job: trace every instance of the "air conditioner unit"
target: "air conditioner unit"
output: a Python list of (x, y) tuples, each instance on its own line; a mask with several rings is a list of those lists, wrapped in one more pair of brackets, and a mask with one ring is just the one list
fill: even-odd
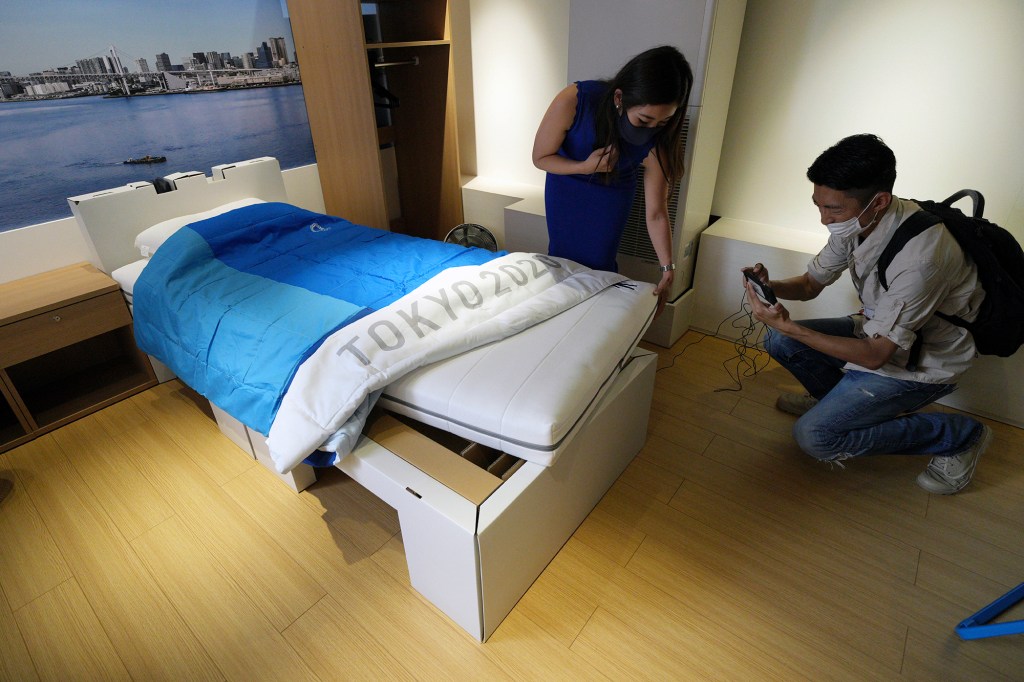
[[(660, 45), (676, 46), (692, 65), (695, 81), (687, 108), (683, 139), (686, 173), (672, 192), (669, 209), (673, 228), (673, 259), (678, 267), (666, 310), (653, 324), (645, 339), (668, 348), (688, 329), (694, 296), (691, 287), (701, 231), (708, 227), (745, 8), (746, 0), (646, 0), (642, 2), (623, 2), (619, 0), (570, 0), (568, 81), (611, 78), (629, 58), (646, 49)], [(641, 176), (617, 259), (619, 271), (633, 278), (653, 282), (661, 280), (659, 264), (646, 230)]]

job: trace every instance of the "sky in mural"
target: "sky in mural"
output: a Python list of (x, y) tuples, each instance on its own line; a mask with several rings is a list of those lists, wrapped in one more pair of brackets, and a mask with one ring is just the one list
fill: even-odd
[(228, 52), (235, 56), (253, 51), (269, 37), (286, 37), (289, 54), (294, 51), (284, 0), (176, 0), (165, 2), (130, 0), (44, 0), (4, 0), (0, 24), (0, 70), (20, 75), (73, 65), (77, 60), (109, 54), (110, 46), (115, 46), (123, 64), (131, 71), (135, 71), (134, 59), (144, 58), (155, 71), (155, 54), (166, 53), (174, 64), (181, 63), (184, 56), (197, 52)]

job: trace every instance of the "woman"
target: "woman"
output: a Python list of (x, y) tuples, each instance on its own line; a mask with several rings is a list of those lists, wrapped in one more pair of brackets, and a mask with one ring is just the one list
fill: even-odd
[(550, 254), (571, 259), (594, 269), (617, 271), (616, 255), (635, 190), (638, 167), (643, 163), (647, 230), (662, 268), (662, 277), (654, 293), (662, 300), (673, 282), (672, 237), (667, 204), (671, 188), (683, 174), (682, 146), (679, 141), (686, 105), (693, 82), (692, 70), (683, 55), (674, 47), (664, 46), (648, 50), (630, 59), (611, 81), (579, 81), (568, 86), (555, 97), (543, 118), (534, 141), (533, 158), (535, 166), (547, 172), (545, 195)]

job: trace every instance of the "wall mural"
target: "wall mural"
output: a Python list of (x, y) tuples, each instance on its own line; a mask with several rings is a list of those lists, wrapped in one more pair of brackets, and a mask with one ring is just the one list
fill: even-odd
[(88, 4), (73, 0), (5, 0), (0, 32), (0, 232), (70, 216), (67, 197), (183, 171), (209, 172), (212, 165), (274, 155), (285, 169), (313, 163), (315, 159), (285, 0), (177, 0), (172, 3), (140, 3), (134, 0), (100, 0)]

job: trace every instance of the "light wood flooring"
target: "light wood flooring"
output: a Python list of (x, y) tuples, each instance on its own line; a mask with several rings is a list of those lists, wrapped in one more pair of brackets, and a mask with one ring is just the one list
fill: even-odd
[[(799, 453), (788, 433), (794, 419), (772, 408), (778, 389), (794, 386), (786, 372), (772, 365), (734, 391), (722, 363), (734, 354), (729, 342), (690, 333), (671, 350), (660, 350), (662, 366), (685, 348), (672, 367), (659, 372), (646, 446), (485, 645), (473, 640), (409, 587), (396, 514), (335, 469), (327, 471), (313, 487), (297, 496), (228, 441), (180, 385), (170, 381), (0, 456), (0, 474), (17, 484), (0, 511), (0, 678), (12, 680), (370, 679), (939, 680), (1024, 680), (1024, 634), (963, 642), (953, 633), (956, 624), (1024, 580), (1024, 431), (992, 422), (995, 438), (968, 490), (951, 497), (929, 496), (913, 483), (925, 458), (875, 456), (833, 470)], [(1003, 618), (1024, 618), (1019, 607)]]

